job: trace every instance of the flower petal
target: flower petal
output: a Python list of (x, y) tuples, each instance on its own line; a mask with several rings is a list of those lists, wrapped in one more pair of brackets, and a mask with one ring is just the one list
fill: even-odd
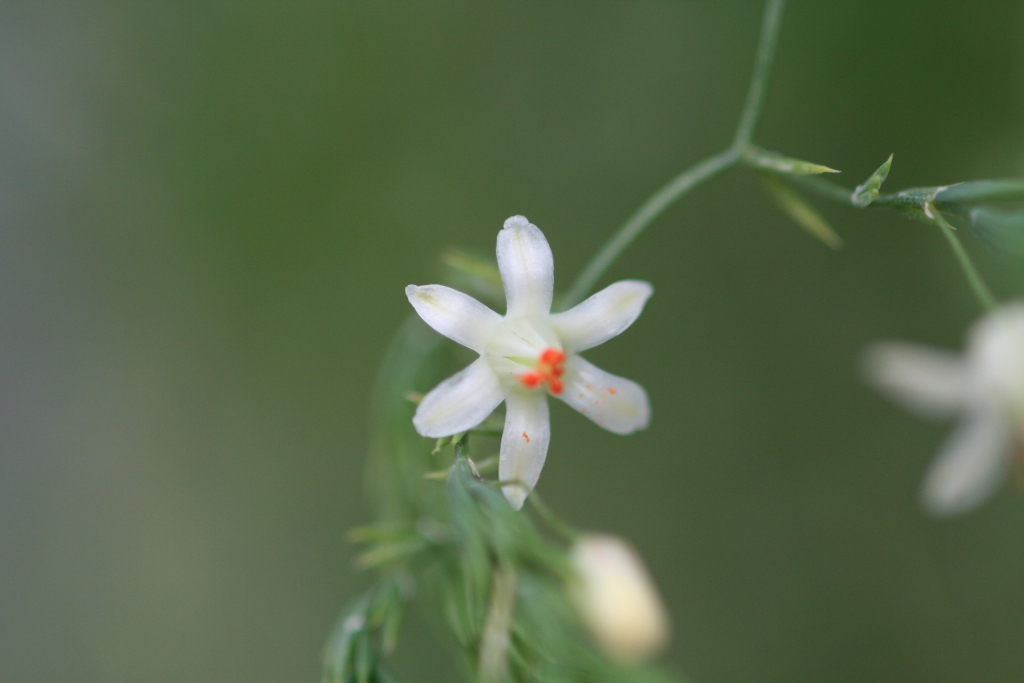
[(497, 238), (497, 261), (505, 291), (507, 302), (507, 317), (517, 317), (528, 315), (547, 314), (550, 310), (553, 295), (554, 273), (553, 257), (549, 244), (541, 231), (523, 216), (511, 216), (505, 223)]
[(526, 392), (514, 390), (508, 394), (506, 401), (506, 420), (500, 448), (499, 465), (499, 480), (518, 483), (503, 485), (503, 493), (513, 509), (520, 509), (528, 495), (536, 485), (547, 454), (550, 438), (550, 423), (547, 399), (543, 392)]
[(925, 417), (942, 417), (953, 413), (963, 405), (968, 387), (968, 374), (966, 364), (956, 354), (912, 343), (891, 341), (873, 343), (865, 354), (864, 365), (868, 380), (876, 387), (910, 410)]
[(500, 385), (497, 377), (485, 359), (480, 358), (461, 371), (443, 381), (426, 395), (417, 407), (413, 420), (417, 432), (426, 437), (437, 438), (463, 432), (476, 426), (489, 416), (505, 397), (507, 390)]
[(930, 513), (943, 516), (966, 512), (978, 506), (988, 498), (1004, 478), (1010, 462), (1009, 452), (1011, 436), (1004, 417), (997, 409), (987, 408), (968, 416), (947, 440), (926, 474), (922, 488), (922, 503)]
[(422, 286), (408, 285), (405, 290), (410, 302), (422, 319), (436, 331), (448, 338), (481, 354), (496, 326), (501, 321), (501, 316), (473, 298), (461, 292), (442, 285), (430, 285)]
[(558, 397), (602, 427), (618, 434), (627, 434), (647, 427), (649, 423), (650, 409), (647, 395), (643, 387), (633, 381), (605, 372), (577, 355), (569, 355), (565, 361), (564, 390)]
[(571, 352), (580, 352), (599, 345), (621, 333), (633, 323), (640, 314), (653, 289), (649, 283), (635, 280), (625, 280), (614, 283), (567, 311), (552, 315), (550, 321), (564, 348)]

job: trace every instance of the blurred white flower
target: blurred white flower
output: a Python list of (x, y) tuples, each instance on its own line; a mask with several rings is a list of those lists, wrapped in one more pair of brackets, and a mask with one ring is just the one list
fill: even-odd
[(497, 240), (497, 262), (508, 302), (504, 318), (467, 295), (442, 285), (408, 286), (405, 293), (421, 318), (437, 332), (480, 354), (480, 358), (430, 391), (418, 405), (413, 421), (420, 435), (439, 438), (474, 428), (504, 400), (506, 404), (506, 420), (500, 448), (499, 479), (508, 483), (502, 489), (513, 508), (519, 509), (537, 481), (548, 450), (550, 431), (547, 394), (554, 395), (611, 432), (626, 434), (648, 426), (649, 400), (641, 385), (603, 371), (576, 355), (621, 333), (635, 321), (653, 290), (647, 282), (620, 280), (568, 311), (551, 314), (554, 272), (552, 252), (542, 232), (521, 215), (506, 220)]
[(609, 655), (623, 662), (640, 662), (653, 657), (667, 644), (670, 630), (668, 617), (656, 589), (639, 556), (631, 546), (617, 536), (598, 534), (586, 534), (577, 541), (572, 550), (572, 561), (580, 580), (574, 591), (574, 598), (583, 620), (599, 644)]
[(923, 503), (927, 510), (938, 515), (952, 515), (973, 509), (986, 500), (1004, 479), (1024, 446), (1024, 304), (1017, 303), (1000, 307), (979, 321), (970, 332), (966, 353), (962, 356), (905, 342), (878, 342), (869, 348), (866, 358), (867, 371), (872, 382), (898, 402), (924, 417), (939, 418), (959, 414), (960, 423), (945, 443), (926, 474), (922, 489)]

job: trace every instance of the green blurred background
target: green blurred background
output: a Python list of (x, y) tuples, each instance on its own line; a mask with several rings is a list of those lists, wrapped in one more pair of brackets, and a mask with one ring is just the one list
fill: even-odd
[[(336, 614), (367, 580), (354, 570), (344, 530), (370, 519), (362, 488), (369, 394), (377, 362), (409, 308), (402, 287), (438, 279), (437, 255), (449, 245), (489, 252), (504, 218), (522, 212), (547, 233), (562, 288), (641, 201), (679, 169), (727, 145), (744, 96), (760, 20), (759, 2), (661, 2), (3, 3), (0, 18), (0, 681), (316, 681), (320, 646)], [(651, 280), (657, 294), (629, 333), (588, 354), (595, 363), (646, 385), (655, 414), (649, 431), (626, 439), (606, 433), (559, 404), (553, 409), (554, 439), (539, 489), (554, 509), (580, 526), (627, 535), (645, 555), (675, 619), (675, 641), (666, 663), (702, 683), (760, 681), (1010, 681), (1024, 678), (1024, 497), (1009, 487), (977, 513), (951, 522), (928, 519), (917, 508), (918, 481), (947, 428), (918, 421), (873, 394), (858, 381), (858, 353), (868, 340), (889, 336), (957, 347), (978, 309), (943, 240), (931, 229), (883, 211), (822, 207), (848, 246), (835, 254), (779, 216), (748, 173), (736, 169), (670, 209), (614, 267), (605, 282), (627, 277)], [(895, 151), (888, 189), (1024, 174), (1024, 8), (1019, 1), (794, 2), (787, 11), (759, 143), (840, 169), (851, 188)], [(422, 618), (412, 618), (395, 666), (400, 681), (447, 680), (435, 668), (445, 661)], [(967, 241), (1000, 295), (1024, 291), (1024, 267)]]

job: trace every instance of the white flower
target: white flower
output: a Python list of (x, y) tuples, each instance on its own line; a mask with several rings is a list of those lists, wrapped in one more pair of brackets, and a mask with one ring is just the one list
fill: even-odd
[(903, 342), (880, 342), (869, 349), (866, 368), (873, 383), (909, 409), (925, 417), (939, 418), (959, 413), (961, 423), (947, 440), (927, 472), (922, 489), (923, 504), (930, 512), (940, 515), (956, 514), (975, 508), (989, 497), (1003, 480), (1024, 446), (1024, 304), (1017, 303), (1003, 306), (984, 317), (970, 331), (967, 351), (962, 357), (952, 353)]
[(577, 541), (571, 552), (572, 561), (580, 580), (572, 593), (583, 620), (603, 649), (614, 658), (627, 662), (638, 662), (648, 659), (659, 652), (667, 643), (669, 635), (669, 619), (656, 589), (639, 556), (624, 540), (612, 535), (586, 534)]
[(412, 422), (421, 436), (442, 437), (474, 428), (504, 400), (506, 404), (506, 419), (500, 448), (499, 479), (508, 483), (502, 490), (514, 509), (519, 509), (537, 481), (547, 453), (550, 433), (547, 393), (557, 397), (613, 433), (626, 434), (648, 426), (650, 404), (643, 388), (632, 381), (604, 372), (577, 355), (621, 333), (635, 321), (653, 290), (646, 281), (618, 281), (568, 311), (551, 314), (554, 272), (552, 252), (542, 232), (521, 215), (507, 219), (497, 237), (497, 261), (508, 303), (504, 318), (467, 295), (442, 285), (408, 286), (405, 293), (421, 318), (437, 332), (480, 354), (480, 358), (430, 391), (420, 402)]

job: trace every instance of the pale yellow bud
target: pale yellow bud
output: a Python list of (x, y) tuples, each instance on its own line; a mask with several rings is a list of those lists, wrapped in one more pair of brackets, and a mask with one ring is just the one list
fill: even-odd
[(588, 534), (581, 537), (572, 550), (573, 563), (579, 576), (579, 581), (574, 590), (574, 597), (583, 620), (592, 632), (599, 645), (612, 657), (625, 662), (638, 662), (654, 657), (666, 644), (669, 637), (669, 624), (668, 617), (656, 589), (639, 556), (631, 546), (619, 537), (601, 534)]

